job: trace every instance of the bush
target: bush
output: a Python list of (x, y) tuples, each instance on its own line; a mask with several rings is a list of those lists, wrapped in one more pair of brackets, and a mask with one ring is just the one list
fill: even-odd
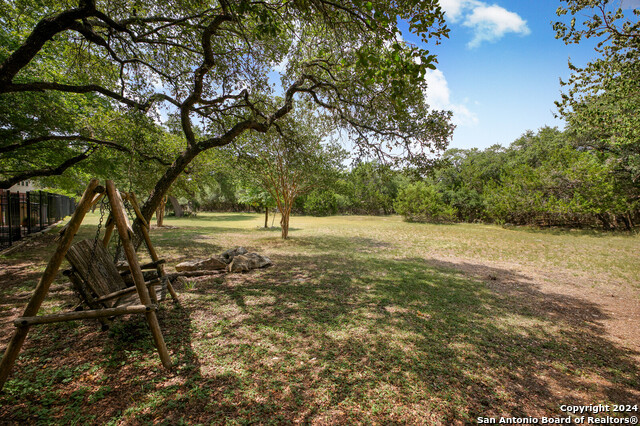
[(339, 208), (337, 196), (333, 192), (327, 191), (315, 191), (307, 194), (304, 204), (304, 209), (305, 213), (315, 216), (325, 216), (337, 214)]
[(447, 222), (454, 221), (456, 214), (456, 209), (444, 203), (442, 195), (438, 192), (434, 186), (424, 182), (417, 182), (401, 189), (394, 205), (396, 212), (404, 217), (406, 221), (429, 222)]

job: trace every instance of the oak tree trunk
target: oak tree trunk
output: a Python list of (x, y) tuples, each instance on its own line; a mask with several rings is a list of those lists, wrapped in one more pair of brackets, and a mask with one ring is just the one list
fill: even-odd
[(175, 213), (176, 218), (177, 217), (183, 217), (184, 215), (184, 211), (182, 207), (174, 196), (169, 196), (168, 198), (172, 205)]
[(181, 154), (165, 172), (163, 176), (157, 182), (149, 198), (144, 204), (141, 210), (146, 220), (150, 221), (153, 214), (155, 212), (173, 183), (189, 164), (202, 150), (196, 149), (189, 149)]
[(166, 203), (167, 199), (166, 197), (163, 197), (161, 201), (160, 205), (156, 211), (157, 225), (158, 227), (162, 227), (164, 219)]

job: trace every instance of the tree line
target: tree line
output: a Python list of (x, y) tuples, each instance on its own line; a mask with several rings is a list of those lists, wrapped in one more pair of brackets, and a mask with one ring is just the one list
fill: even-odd
[[(638, 221), (638, 194), (640, 183), (640, 59), (640, 9), (626, 14), (611, 1), (560, 0), (555, 36), (569, 45), (591, 37), (599, 41), (594, 60), (582, 68), (569, 64), (572, 74), (556, 107), (568, 125), (564, 131), (546, 128), (525, 134), (506, 148), (496, 146), (483, 150), (446, 150), (452, 134), (451, 112), (430, 109), (425, 72), (436, 67), (437, 58), (426, 49), (406, 42), (398, 26), (401, 21), (424, 42), (438, 43), (449, 35), (443, 10), (436, 0), (370, 1), (261, 2), (216, 0), (199, 2), (177, 1), (167, 5), (132, 1), (73, 0), (34, 2), (5, 2), (0, 17), (0, 189), (30, 177), (75, 192), (92, 176), (114, 179), (119, 186), (148, 195), (141, 210), (148, 220), (170, 195), (209, 208), (237, 208), (246, 204), (262, 210), (279, 207), (284, 238), (291, 212), (311, 214), (403, 214), (408, 220), (489, 222), (523, 224), (632, 228)], [(345, 154), (336, 141), (349, 139), (355, 166), (345, 167)]]
[[(506, 147), (495, 145), (485, 149), (448, 149), (440, 161), (427, 175), (421, 175), (410, 169), (399, 170), (377, 162), (362, 162), (350, 167), (344, 166), (345, 153), (325, 157), (325, 166), (305, 170), (308, 189), (298, 193), (291, 205), (292, 213), (321, 216), (339, 214), (366, 214), (370, 215), (401, 214), (409, 221), (438, 222), (478, 222), (522, 225), (632, 229), (640, 221), (640, 191), (632, 183), (615, 155), (597, 151), (583, 145), (573, 132), (546, 127), (536, 132), (529, 131)], [(248, 181), (246, 171), (236, 165), (213, 175), (206, 188), (193, 197), (183, 196), (182, 201), (191, 200), (193, 208), (208, 210), (252, 210), (264, 212), (276, 207), (277, 195), (273, 197), (259, 179)]]
[[(407, 162), (425, 168), (430, 162), (427, 152), (444, 150), (452, 130), (449, 111), (430, 111), (424, 97), (426, 70), (435, 68), (436, 58), (428, 50), (404, 41), (399, 28), (400, 18), (419, 39), (437, 43), (448, 34), (442, 9), (434, 0), (408, 0), (392, 3), (382, 0), (360, 2), (319, 0), (296, 2), (281, 0), (266, 2), (214, 0), (197, 2), (179, 0), (168, 3), (132, 1), (68, 0), (32, 3), (27, 1), (5, 2), (0, 10), (0, 163), (0, 188), (28, 178), (63, 175), (76, 169), (99, 172), (111, 168), (114, 176), (125, 169), (128, 181), (142, 166), (156, 173), (142, 211), (148, 220), (180, 177), (189, 173), (213, 151), (235, 144), (242, 135), (264, 135), (277, 128), (293, 110), (295, 101), (310, 102), (349, 136), (362, 155), (374, 155), (399, 165)], [(129, 162), (122, 160), (123, 154), (135, 158)], [(161, 121), (160, 133), (154, 124)]]

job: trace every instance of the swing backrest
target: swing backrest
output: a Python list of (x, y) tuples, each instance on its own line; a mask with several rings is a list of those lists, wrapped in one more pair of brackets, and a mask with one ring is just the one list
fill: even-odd
[[(73, 280), (74, 286), (84, 285), (85, 289), (78, 289), (81, 295), (90, 306), (94, 304), (91, 299), (95, 300), (99, 298), (123, 289), (127, 287), (111, 258), (111, 256), (100, 241), (95, 242), (92, 240), (83, 240), (71, 246), (66, 255), (66, 257), (73, 269), (73, 273), (78, 279)], [(103, 302), (106, 307), (111, 307), (115, 302), (115, 300)]]

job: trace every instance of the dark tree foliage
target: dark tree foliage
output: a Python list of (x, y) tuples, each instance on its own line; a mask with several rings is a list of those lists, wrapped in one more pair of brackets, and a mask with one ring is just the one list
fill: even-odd
[(556, 13), (561, 17), (570, 16), (571, 20), (555, 22), (556, 37), (568, 44), (577, 44), (586, 39), (598, 40), (595, 59), (582, 68), (569, 63), (572, 74), (569, 80), (560, 82), (566, 89), (561, 101), (557, 103), (560, 115), (566, 118), (577, 145), (611, 155), (616, 164), (613, 170), (621, 180), (628, 180), (627, 194), (636, 197), (640, 195), (640, 102), (640, 9), (626, 10), (619, 8), (620, 2), (605, 0), (565, 0)]
[(396, 202), (396, 210), (410, 220), (441, 221), (457, 220), (469, 222), (482, 221), (523, 225), (581, 227), (598, 227), (608, 229), (631, 229), (638, 220), (640, 209), (638, 201), (624, 190), (626, 184), (614, 172), (616, 165), (615, 157), (577, 147), (572, 132), (562, 132), (553, 128), (542, 128), (536, 133), (529, 131), (506, 148), (495, 146), (482, 150), (448, 150), (444, 156), (444, 165), (427, 178), (401, 190)]
[[(197, 156), (211, 149), (228, 145), (245, 132), (266, 133), (292, 111), (295, 98), (306, 98), (331, 115), (336, 125), (344, 129), (355, 144), (357, 153), (399, 165), (408, 162), (425, 168), (432, 162), (432, 154), (444, 150), (451, 134), (450, 113), (429, 110), (424, 99), (426, 70), (434, 67), (435, 57), (427, 51), (405, 43), (399, 35), (398, 18), (408, 22), (410, 30), (427, 42), (437, 42), (448, 32), (437, 0), (402, 0), (398, 2), (346, 0), (263, 1), (178, 1), (162, 3), (127, 0), (111, 1), (83, 0), (71, 1), (18, 2), (0, 12), (11, 41), (2, 52), (0, 67), (0, 96), (4, 99), (18, 94), (79, 97), (84, 102), (103, 102), (104, 108), (121, 113), (155, 114), (161, 106), (177, 117), (181, 139), (176, 153), (155, 183), (142, 210), (149, 219), (173, 183)], [(80, 124), (63, 129), (47, 128), (40, 137), (55, 138), (85, 129)], [(86, 133), (79, 133), (75, 140), (87, 143), (87, 148), (78, 155), (89, 155), (99, 142), (84, 140)], [(54, 60), (65, 64), (53, 73), (46, 72)], [(270, 77), (275, 70), (281, 77), (275, 88)], [(33, 137), (17, 135), (19, 145)], [(85, 117), (84, 111), (70, 117)]]

